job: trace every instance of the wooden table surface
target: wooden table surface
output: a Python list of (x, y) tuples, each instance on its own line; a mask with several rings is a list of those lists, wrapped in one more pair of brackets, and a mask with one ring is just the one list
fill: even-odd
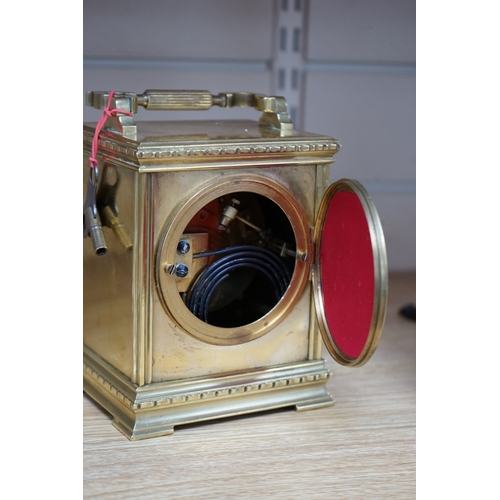
[(298, 499), (357, 498), (403, 499), (416, 497), (416, 430), (415, 323), (399, 315), (398, 310), (409, 302), (415, 304), (415, 274), (390, 274), (388, 315), (379, 347), (366, 366), (352, 369), (339, 366), (325, 353), (329, 368), (333, 374), (328, 383), (329, 392), (335, 397), (336, 405), (327, 408), (301, 412), (288, 409), (200, 424), (177, 427), (173, 435), (131, 443), (111, 425), (111, 417), (84, 394), (83, 409), (83, 498), (108, 499)]

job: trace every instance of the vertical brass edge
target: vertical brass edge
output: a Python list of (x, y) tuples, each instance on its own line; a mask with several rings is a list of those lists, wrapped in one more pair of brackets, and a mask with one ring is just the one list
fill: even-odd
[(147, 232), (135, 231), (134, 240), (135, 256), (133, 270), (133, 299), (134, 309), (133, 313), (134, 319), (133, 344), (134, 360), (132, 381), (140, 386), (146, 384), (151, 376), (151, 368), (148, 369), (148, 355), (151, 351), (151, 323), (149, 311), (151, 299), (150, 288), (151, 278), (150, 274), (151, 244), (151, 216), (152, 212), (151, 201), (151, 175), (136, 174), (135, 191), (136, 204), (135, 221), (135, 227), (142, 227), (147, 228)]
[(138, 309), (135, 305), (138, 303), (138, 298), (140, 295), (140, 288), (138, 291), (137, 278), (139, 275), (139, 265), (140, 261), (139, 257), (140, 241), (139, 242), (140, 237), (139, 232), (135, 230), (138, 226), (140, 220), (139, 211), (139, 185), (137, 173), (134, 173), (134, 215), (133, 254), (132, 277), (132, 288), (131, 292), (132, 296), (132, 351), (133, 355), (132, 364), (131, 380), (134, 384), (137, 380), (137, 366), (135, 361), (137, 349), (137, 340), (140, 329), (139, 320), (140, 322), (140, 317)]
[(316, 170), (316, 186), (315, 209), (315, 216), (317, 216), (319, 209), (320, 204), (324, 194), (329, 186), (330, 178), (330, 164), (328, 163), (326, 164), (318, 164)]
[[(142, 235), (142, 231), (134, 231), (134, 240), (133, 244), (134, 252), (132, 287), (133, 321), (133, 364), (131, 380), (134, 383), (138, 383), (139, 377), (139, 369), (137, 361), (137, 356), (139, 345), (141, 332), (143, 331), (142, 324), (144, 316), (141, 312), (141, 308), (139, 306), (142, 293), (141, 282), (142, 260), (141, 255), (142, 243), (141, 239)], [(135, 200), (134, 223), (135, 228), (140, 227), (142, 217), (141, 214), (143, 206), (143, 198), (141, 190), (141, 176), (136, 173), (134, 176), (134, 196)]]
[[(322, 337), (319, 330), (315, 301), (313, 290), (311, 290), (310, 316), (309, 335), (309, 344), (308, 359), (320, 359), (322, 355)], [(318, 217), (322, 199), (328, 187), (330, 178), (330, 164), (316, 164), (316, 184), (314, 206), (314, 224)], [(315, 252), (311, 252), (311, 259), (313, 259)]]
[(145, 375), (145, 383), (148, 384), (152, 382), (152, 359), (153, 319), (153, 291), (155, 282), (154, 273), (154, 261), (155, 246), (154, 242), (155, 228), (155, 218), (156, 208), (155, 204), (157, 197), (157, 175), (146, 175), (147, 190), (148, 194), (147, 206), (148, 212), (147, 218), (148, 222), (148, 227), (147, 238), (148, 236), (147, 249), (148, 253), (146, 275), (147, 275), (146, 292), (147, 323), (145, 333), (144, 367)]
[(310, 306), (309, 338), (308, 357), (309, 360), (316, 360), (321, 358), (322, 352), (322, 343), (315, 311), (314, 298), (313, 293), (311, 293)]

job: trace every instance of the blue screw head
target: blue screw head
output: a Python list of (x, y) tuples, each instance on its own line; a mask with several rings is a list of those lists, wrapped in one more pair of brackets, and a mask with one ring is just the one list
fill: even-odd
[(189, 272), (189, 270), (187, 266), (183, 264), (179, 264), (176, 268), (176, 275), (181, 278), (183, 278), (187, 276)]
[(188, 253), (190, 249), (190, 245), (187, 241), (181, 240), (178, 244), (177, 250), (180, 254), (184, 255)]

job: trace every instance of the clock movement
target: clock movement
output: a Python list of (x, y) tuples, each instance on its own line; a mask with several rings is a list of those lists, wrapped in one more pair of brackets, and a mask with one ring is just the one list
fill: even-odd
[[(334, 404), (325, 386), (330, 374), (321, 355), (323, 343), (334, 360), (345, 366), (362, 366), (371, 356), (379, 341), (385, 317), (387, 290), (387, 269), (385, 243), (379, 218), (369, 195), (357, 181), (344, 178), (330, 184), (329, 169), (341, 147), (336, 138), (294, 130), (284, 99), (240, 92), (213, 95), (205, 91), (148, 90), (141, 94), (125, 92), (87, 92), (87, 105), (104, 111), (98, 124), (83, 124), (84, 237), (83, 242), (84, 324), (84, 391), (114, 416), (113, 424), (131, 440), (170, 434), (177, 425), (285, 407), (307, 410)], [(205, 110), (211, 107), (249, 106), (262, 113), (259, 120), (133, 121), (139, 105), (149, 110)]]

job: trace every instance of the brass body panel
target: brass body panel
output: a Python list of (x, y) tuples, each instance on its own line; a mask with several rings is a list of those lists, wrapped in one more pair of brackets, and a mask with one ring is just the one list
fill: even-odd
[[(132, 252), (124, 251), (109, 227), (102, 227), (108, 247), (108, 254), (101, 258), (96, 257), (89, 237), (83, 240), (83, 281), (84, 315), (83, 319), (84, 343), (134, 381), (134, 346), (135, 326), (134, 297), (138, 292), (136, 283), (134, 283), (134, 268), (138, 246), (134, 244)], [(136, 225), (136, 204), (130, 202), (136, 198), (136, 186), (139, 176), (131, 170), (116, 167), (121, 177), (120, 187), (117, 197), (120, 218), (130, 234), (134, 234)], [(84, 178), (88, 177), (88, 159), (84, 159)]]

